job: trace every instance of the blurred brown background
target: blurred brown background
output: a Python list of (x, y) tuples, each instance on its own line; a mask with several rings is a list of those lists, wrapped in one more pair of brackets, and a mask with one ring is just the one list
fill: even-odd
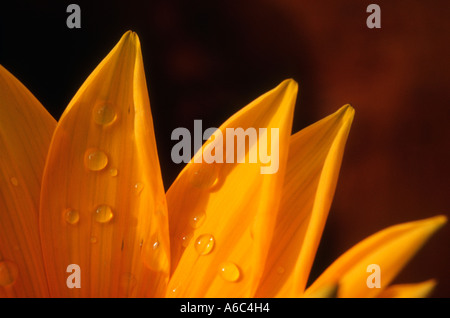
[[(171, 163), (170, 150), (174, 143), (170, 139), (171, 130), (181, 126), (193, 129), (193, 119), (203, 119), (203, 128), (218, 126), (236, 111), (286, 78), (292, 77), (299, 83), (300, 91), (295, 115), (294, 132), (333, 112), (346, 103), (351, 103), (357, 111), (347, 146), (337, 190), (313, 272), (313, 279), (343, 252), (362, 239), (390, 225), (450, 212), (449, 188), (450, 50), (450, 6), (447, 1), (327, 1), (262, 0), (217, 2), (213, 1), (130, 1), (115, 3), (108, 1), (74, 2), (80, 5), (82, 14), (82, 28), (74, 31), (65, 26), (67, 1), (20, 1), (0, 6), (0, 62), (27, 86), (57, 119), (82, 82), (128, 29), (136, 30), (141, 41), (165, 185), (167, 189), (183, 166)], [(420, 282), (435, 277), (440, 281), (433, 297), (450, 297), (450, 226), (448, 223), (420, 252), (398, 277), (397, 283)], [(366, 24), (366, 8), (371, 2), (381, 6), (381, 29), (367, 29)]]

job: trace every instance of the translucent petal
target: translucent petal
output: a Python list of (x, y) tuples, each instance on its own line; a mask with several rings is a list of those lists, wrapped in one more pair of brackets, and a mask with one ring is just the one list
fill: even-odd
[[(43, 248), (51, 295), (61, 297), (94, 297), (157, 296), (162, 294), (167, 284), (169, 271), (169, 245), (167, 211), (155, 141), (139, 40), (136, 34), (128, 31), (111, 52), (99, 65), (82, 86), (70, 103), (60, 119), (51, 144), (43, 179), (40, 222)], [(81, 288), (68, 288), (66, 280), (72, 274), (66, 270), (71, 263), (80, 266)], [(79, 215), (76, 222), (67, 222), (67, 208)]]
[[(405, 223), (387, 228), (377, 233), (362, 241), (349, 250), (340, 257), (307, 289), (306, 293), (308, 294), (313, 292), (325, 284), (339, 283), (338, 297), (375, 297), (383, 291), (430, 237), (434, 233), (446, 223), (447, 219), (445, 216), (437, 216), (427, 219)], [(370, 287), (368, 283), (370, 276), (375, 274), (375, 270), (368, 271), (371, 264), (379, 265), (380, 288)]]
[(283, 188), (283, 192), (272, 245), (271, 245), (264, 275), (257, 296), (262, 297), (298, 297), (303, 293), (322, 233), (334, 193), (346, 141), (355, 112), (351, 106), (346, 105), (333, 114), (300, 131), (291, 137), (286, 175)]
[(56, 122), (34, 96), (11, 74), (0, 65), (0, 297), (43, 297), (48, 296), (48, 292), (39, 236), (38, 218), (40, 187), (45, 161), (52, 134), (56, 126)]
[(423, 282), (418, 283), (404, 284), (400, 284), (392, 285), (386, 288), (378, 297), (383, 298), (424, 298), (429, 297), (432, 292), (437, 284), (435, 280), (431, 279)]
[[(174, 272), (169, 285), (167, 297), (246, 297), (254, 295), (260, 279), (270, 243), (281, 194), (281, 188), (285, 171), (293, 111), (297, 92), (297, 84), (292, 80), (286, 80), (274, 89), (263, 95), (234, 115), (219, 128), (211, 139), (203, 147), (181, 173), (169, 190), (167, 196), (170, 218), (172, 261)], [(243, 143), (238, 141), (226, 148), (226, 141), (238, 127), (248, 132), (266, 127), (268, 134), (258, 133), (258, 140), (249, 138), (247, 150), (241, 164), (237, 159), (232, 163), (226, 158), (232, 151), (235, 155)], [(209, 153), (212, 148), (222, 154), (223, 163), (206, 163), (202, 158), (202, 151)], [(253, 152), (268, 145), (268, 149), (273, 149), (272, 156), (266, 165), (265, 156), (258, 156), (256, 161), (252, 161)], [(262, 173), (264, 167), (268, 168), (278, 163), (277, 169), (269, 173)], [(194, 218), (202, 218), (201, 225), (192, 222)], [(271, 140), (277, 132), (280, 138)], [(276, 163), (276, 151), (279, 155)], [(222, 271), (229, 271), (225, 276)]]

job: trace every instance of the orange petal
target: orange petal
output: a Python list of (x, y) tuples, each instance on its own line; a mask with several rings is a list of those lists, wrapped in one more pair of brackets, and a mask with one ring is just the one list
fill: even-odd
[[(306, 296), (308, 298), (336, 298), (338, 289), (338, 285), (336, 284), (333, 284), (329, 285), (325, 285)], [(305, 297), (304, 295), (301, 296)]]
[(283, 192), (274, 237), (262, 282), (257, 294), (260, 297), (298, 297), (303, 293), (328, 214), (334, 193), (346, 141), (354, 115), (354, 110), (350, 105), (346, 105), (333, 114), (300, 131), (291, 137), (286, 176), (283, 188)]
[(431, 279), (420, 283), (410, 284), (402, 284), (392, 285), (387, 288), (380, 293), (379, 298), (425, 298), (430, 296), (434, 289), (437, 283), (435, 280)]
[[(42, 242), (51, 295), (61, 297), (81, 296), (86, 297), (157, 296), (164, 291), (169, 272), (169, 251), (167, 211), (156, 146), (139, 41), (136, 34), (128, 31), (120, 41), (89, 77), (72, 100), (60, 119), (52, 141), (44, 173), (41, 198), (40, 221)], [(76, 282), (78, 272), (66, 271), (70, 264), (80, 265), (81, 288), (68, 288), (66, 281), (70, 276)], [(149, 267), (144, 265), (143, 258), (148, 262)], [(143, 248), (149, 245), (156, 248)]]
[(45, 161), (52, 134), (57, 123), (34, 96), (12, 75), (0, 65), (0, 235), (0, 297), (43, 297), (48, 296), (48, 292), (39, 237), (38, 217), (40, 186)]
[[(285, 168), (295, 102), (297, 91), (297, 84), (292, 80), (286, 80), (277, 87), (257, 99), (226, 121), (183, 170), (167, 193), (171, 240), (172, 263), (174, 267), (174, 272), (170, 282), (167, 297), (244, 297), (253, 296), (259, 282), (270, 243), (275, 219), (277, 214)], [(261, 133), (250, 142), (244, 157), (240, 157), (244, 163), (231, 162), (231, 152), (236, 153), (243, 143), (226, 146), (226, 141), (238, 127), (248, 132), (257, 132), (259, 128), (267, 128), (267, 134)], [(270, 164), (264, 165), (266, 158), (252, 161), (256, 149), (263, 149), (268, 143), (273, 150)], [(225, 163), (207, 163), (203, 152), (213, 153), (212, 149), (216, 150), (215, 154), (222, 152), (222, 158)], [(277, 148), (279, 161), (276, 169), (267, 174), (263, 167), (268, 168), (276, 162), (275, 150)], [(279, 139), (273, 138), (277, 130)], [(196, 163), (200, 159), (204, 163)]]
[[(340, 257), (310, 286), (306, 292), (308, 294), (313, 292), (325, 284), (339, 283), (338, 297), (375, 297), (381, 293), (390, 283), (400, 271), (423, 245), (429, 237), (445, 224), (447, 220), (445, 216), (437, 216), (428, 219), (412, 222), (405, 223), (390, 227), (375, 234), (364, 240), (356, 245)], [(372, 264), (378, 265), (380, 282), (380, 288), (369, 286), (368, 281), (374, 273), (376, 274), (373, 269), (369, 268)]]

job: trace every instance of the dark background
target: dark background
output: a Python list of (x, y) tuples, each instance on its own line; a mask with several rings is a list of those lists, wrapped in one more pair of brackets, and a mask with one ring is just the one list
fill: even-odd
[[(351, 103), (357, 111), (348, 142), (334, 201), (312, 273), (313, 279), (343, 252), (367, 236), (390, 225), (449, 213), (450, 79), (450, 6), (447, 1), (330, 1), (249, 0), (245, 1), (160, 1), (73, 1), (81, 6), (81, 29), (67, 29), (66, 24), (68, 1), (19, 1), (0, 4), (0, 63), (22, 81), (50, 112), (57, 119), (85, 79), (128, 29), (135, 31), (140, 36), (165, 187), (169, 187), (183, 166), (172, 163), (170, 156), (172, 130), (178, 127), (193, 129), (193, 119), (203, 119), (203, 128), (217, 127), (236, 111), (286, 78), (294, 78), (299, 84), (299, 97), (295, 113), (294, 132), (333, 112), (346, 103)], [(446, 224), (425, 246), (394, 282), (399, 283), (419, 282), (432, 278), (440, 280), (433, 297), (450, 297), (450, 225)], [(381, 29), (367, 29), (366, 24), (366, 8), (371, 2), (381, 6)]]

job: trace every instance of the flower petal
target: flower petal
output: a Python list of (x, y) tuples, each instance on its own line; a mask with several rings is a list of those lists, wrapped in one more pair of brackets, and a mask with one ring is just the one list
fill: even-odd
[(320, 288), (319, 288), (312, 293), (306, 296), (308, 298), (336, 298), (338, 289), (338, 285), (336, 284), (332, 284), (330, 285), (325, 285)]
[(354, 115), (354, 110), (350, 105), (346, 105), (333, 114), (300, 131), (291, 137), (286, 175), (283, 188), (283, 192), (273, 240), (261, 285), (257, 293), (258, 297), (298, 297), (303, 293), (328, 214), (335, 189), (346, 141)]
[[(444, 216), (437, 216), (428, 219), (405, 223), (387, 228), (373, 235), (359, 243), (345, 253), (340, 257), (306, 290), (307, 295), (325, 284), (335, 283), (339, 283), (338, 297), (375, 297), (381, 293), (390, 283), (400, 271), (423, 245), (429, 237), (445, 224), (448, 219)], [(369, 288), (367, 282), (368, 278), (372, 275), (370, 271), (368, 273), (368, 266), (374, 264), (379, 265), (381, 285), (380, 288)]]
[[(52, 141), (44, 173), (41, 200), (41, 214), (40, 221), (43, 251), (45, 257), (47, 273), (52, 296), (65, 297), (74, 296), (91, 297), (160, 296), (167, 283), (169, 271), (169, 251), (167, 211), (154, 134), (138, 36), (129, 31), (87, 79), (70, 103), (60, 119)], [(68, 288), (66, 281), (72, 273), (66, 269), (71, 263), (80, 266), (81, 288)], [(149, 266), (144, 266), (143, 257), (147, 262)], [(149, 244), (156, 249), (146, 248)]]
[(378, 297), (383, 298), (426, 298), (431, 294), (435, 287), (437, 283), (435, 280), (431, 279), (420, 283), (410, 284), (402, 284), (392, 285), (383, 290)]
[[(253, 295), (260, 279), (270, 243), (278, 207), (285, 170), (293, 112), (297, 91), (297, 84), (292, 80), (286, 80), (277, 87), (257, 99), (229, 119), (215, 132), (213, 136), (194, 157), (193, 161), (185, 167), (167, 193), (171, 239), (172, 264), (176, 267), (170, 282), (167, 297), (248, 297)], [(242, 140), (233, 146), (226, 146), (226, 140), (236, 140), (231, 138), (238, 128), (245, 130), (257, 132), (259, 128), (267, 128), (266, 133), (259, 131), (258, 140), (249, 138), (249, 144), (244, 157), (240, 157), (244, 163), (230, 162), (231, 153), (236, 154), (243, 145)], [(271, 151), (270, 164), (276, 165), (272, 173), (263, 173), (271, 166), (264, 164), (266, 157), (253, 161), (252, 156), (258, 148), (261, 153), (268, 144)], [(206, 163), (205, 153), (222, 154), (223, 163)], [(271, 138), (276, 137), (278, 131), (278, 140)]]
[(56, 126), (56, 122), (34, 96), (11, 74), (0, 65), (0, 297), (44, 297), (48, 295), (47, 286), (39, 236), (38, 218), (40, 187), (45, 161), (52, 134)]

